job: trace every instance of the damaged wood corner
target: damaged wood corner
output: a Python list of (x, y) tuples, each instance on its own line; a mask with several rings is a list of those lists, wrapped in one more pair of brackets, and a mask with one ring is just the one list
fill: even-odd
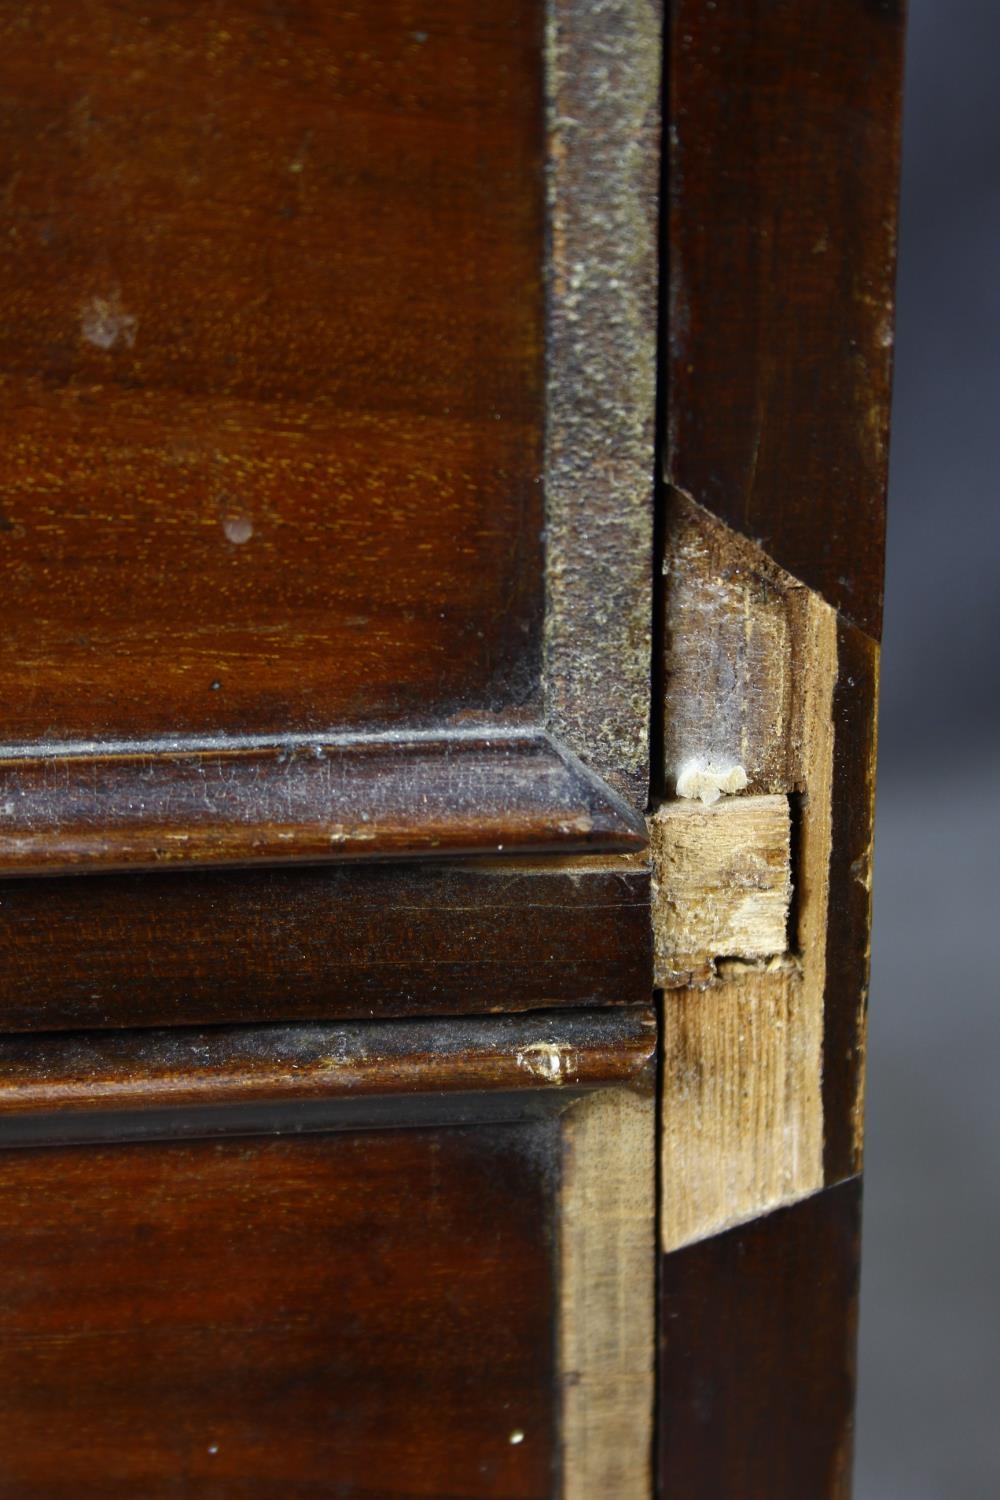
[(676, 491), (670, 496), (664, 561), (664, 799), (650, 816), (656, 985), (664, 991), (663, 1171), (662, 1242), (667, 1251), (814, 1191), (823, 1184), (823, 1023), (832, 818), (833, 698), (837, 677), (836, 611), (750, 543)]

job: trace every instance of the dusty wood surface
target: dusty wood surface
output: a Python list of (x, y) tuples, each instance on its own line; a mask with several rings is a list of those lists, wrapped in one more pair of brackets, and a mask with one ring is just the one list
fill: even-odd
[(624, 1008), (589, 1012), (557, 1012), (536, 1016), (281, 1027), (177, 1028), (0, 1038), (0, 1118), (169, 1109), (266, 1101), (293, 1104), (317, 1099), (433, 1093), (590, 1089), (627, 1081), (649, 1068), (655, 1049), (655, 1016), (648, 1009)]
[(0, 871), (23, 875), (211, 865), (222, 866), (555, 850), (628, 850), (645, 845), (642, 817), (547, 734), (530, 730), (512, 734), (453, 733), (410, 736), (279, 738), (268, 744), (174, 743), (168, 755), (162, 746), (82, 745), (40, 755), (30, 747), (0, 750)]
[(640, 810), (648, 800), (658, 215), (662, 6), (659, 0), (549, 0), (546, 72), (548, 96), (550, 253), (547, 332), (545, 693), (548, 719), (555, 732)]
[(649, 1500), (652, 1494), (652, 1438), (654, 1403), (656, 1239), (655, 1226), (655, 1101), (651, 1088), (604, 1090), (575, 1105), (562, 1117), (563, 1145), (559, 1220), (559, 1362), (562, 1408), (562, 1500)]
[(292, 1020), (462, 1014), (610, 1004), (648, 1004), (652, 987), (649, 870), (643, 856), (514, 859), (502, 856), (459, 864), (435, 861), (400, 865), (375, 862), (324, 867), (0, 881), (0, 1024), (7, 1032)]

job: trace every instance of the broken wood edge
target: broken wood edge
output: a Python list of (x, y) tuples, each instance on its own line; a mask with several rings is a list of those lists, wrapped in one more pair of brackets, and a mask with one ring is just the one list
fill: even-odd
[[(718, 726), (717, 667), (710, 660), (704, 674), (689, 662), (671, 683), (703, 696), (680, 706), (681, 721), (692, 728), (692, 756), (718, 744), (721, 765), (728, 745), (748, 758), (731, 784), (747, 785), (760, 795), (730, 799), (766, 808), (769, 795), (789, 797), (795, 814), (787, 940), (773, 954), (704, 951), (674, 972), (662, 965), (669, 938), (653, 933), (659, 955), (656, 982), (662, 990), (664, 1051), (662, 1091), (660, 1240), (666, 1253), (816, 1192), (824, 1183), (824, 1026), (833, 816), (834, 694), (838, 679), (838, 620), (835, 610), (759, 550), (681, 494), (672, 498), (684, 524), (699, 528), (709, 544), (704, 578), (680, 570), (671, 580), (669, 555), (665, 561), (669, 589), (691, 587), (710, 599), (716, 576), (723, 609), (745, 610), (746, 640), (752, 636), (756, 584), (772, 623), (759, 630), (758, 650), (773, 652), (771, 698), (777, 718), (728, 700)], [(665, 877), (662, 839), (680, 813), (656, 811), (650, 820), (655, 882)], [(756, 687), (753, 655), (741, 665), (744, 690)], [(674, 760), (685, 759), (684, 743), (673, 743)], [(683, 651), (712, 648), (689, 638)], [(754, 764), (755, 745), (767, 763)]]
[(723, 962), (771, 962), (788, 950), (788, 927), (791, 902), (791, 813), (787, 795), (729, 796), (709, 806), (682, 800), (662, 804), (648, 820), (653, 851), (652, 917), (656, 947), (657, 983), (664, 989), (711, 979)]
[(562, 1167), (558, 1224), (559, 1303), (559, 1366), (561, 1401), (561, 1500), (649, 1500), (652, 1495), (656, 1330), (656, 1107), (653, 1089), (633, 1086), (599, 1091), (571, 1106), (562, 1117)]

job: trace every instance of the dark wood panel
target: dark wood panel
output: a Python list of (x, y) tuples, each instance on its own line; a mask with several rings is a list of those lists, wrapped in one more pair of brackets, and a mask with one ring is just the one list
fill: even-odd
[(68, 1142), (95, 1138), (132, 1138), (145, 1135), (248, 1133), (254, 1119), (270, 1130), (280, 1118), (290, 1130), (367, 1126), (372, 1118), (389, 1123), (493, 1118), (498, 1095), (507, 1113), (532, 1111), (532, 1094), (545, 1093), (547, 1108), (557, 1110), (584, 1091), (650, 1079), (656, 1047), (656, 1018), (652, 1009), (624, 1008), (612, 1011), (559, 1012), (523, 1017), (251, 1027), (80, 1033), (0, 1039), (0, 1146), (46, 1141)]
[(542, 584), (544, 130), (541, 7), (532, 0), (406, 0), (358, 7), (223, 0), (209, 7), (159, 0), (137, 8), (110, 0), (18, 1), (0, 16), (0, 168), (4, 191), (0, 260), (5, 314), (0, 334), (3, 622), (0, 656), (0, 740), (24, 741), (327, 730), (538, 706)]
[(664, 1257), (661, 1263), (661, 1321), (659, 1479), (665, 1500), (850, 1500), (859, 1239), (860, 1181), (855, 1179), (792, 1206)]
[(711, 7), (698, 0), (670, 0), (669, 314), (667, 332), (666, 474), (670, 482), (757, 541), (776, 559), (873, 635), (879, 630), (881, 603), (903, 27), (902, 0), (838, 0), (818, 7), (809, 0), (739, 0)]
[(555, 1126), (506, 1125), (466, 1131), (411, 1130), (261, 1141), (28, 1150), (0, 1154), (0, 1487), (6, 1500), (165, 1500), (169, 1496), (249, 1500), (435, 1496), (546, 1500), (552, 1495), (556, 1432), (551, 1229)]
[(317, 868), (0, 882), (0, 1030), (27, 1031), (314, 1018), (423, 1015), (607, 1004), (647, 1004), (652, 988), (648, 865), (626, 857), (606, 863), (594, 860), (351, 865)]
[(874, 814), (878, 649), (866, 635), (843, 621), (838, 627), (838, 676), (834, 694), (834, 774), (823, 1059), (824, 1166), (828, 1184), (856, 1174), (862, 1166), (865, 1054), (870, 948), (872, 853)]
[(37, 757), (26, 747), (0, 757), (0, 871), (29, 875), (186, 865), (231, 865), (522, 851), (642, 849), (647, 839), (643, 819), (544, 732), (510, 735), (457, 734), (416, 737), (277, 739), (269, 745), (190, 746), (183, 743), (134, 750), (127, 743), (72, 747), (74, 753)]

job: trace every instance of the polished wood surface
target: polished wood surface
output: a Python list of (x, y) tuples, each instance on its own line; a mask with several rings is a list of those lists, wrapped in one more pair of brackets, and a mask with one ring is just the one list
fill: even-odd
[(166, 0), (135, 8), (104, 0), (7, 4), (0, 19), (0, 169), (4, 183), (0, 270), (5, 291), (0, 353), (4, 485), (0, 539), (5, 598), (0, 657), (0, 737), (4, 743), (326, 731), (342, 726), (459, 722), (538, 706), (542, 606), (543, 240), (542, 9), (531, 0), (344, 6), (227, 0), (207, 8)]
[(546, 1500), (553, 1494), (556, 1420), (551, 1188), (557, 1127), (545, 1123), (444, 1131), (409, 1130), (249, 1141), (26, 1150), (3, 1153), (0, 1204), (0, 1492), (9, 1500), (159, 1500), (293, 1500), (317, 1497), (502, 1497), (506, 1500)]
[(500, 857), (463, 863), (366, 864), (287, 869), (0, 881), (0, 1025), (6, 1032), (214, 1024), (225, 1022), (463, 1014), (577, 1006), (647, 1004), (653, 987), (648, 868), (642, 857), (521, 861)]
[(846, 1500), (850, 1492), (858, 1273), (860, 1183), (855, 1179), (767, 1216), (664, 1257), (661, 1264), (661, 1342), (659, 1478), (663, 1500)]
[(663, 352), (665, 379), (665, 473), (671, 483), (747, 535), (869, 633), (878, 635), (881, 612), (903, 33), (903, 0), (736, 0), (710, 7), (699, 0), (669, 0), (668, 316)]

